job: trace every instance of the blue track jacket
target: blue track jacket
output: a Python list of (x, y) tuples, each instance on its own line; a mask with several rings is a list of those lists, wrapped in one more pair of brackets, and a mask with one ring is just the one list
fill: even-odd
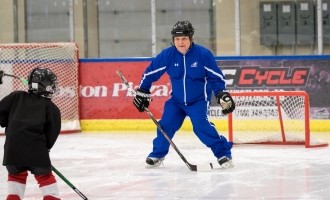
[(187, 105), (193, 102), (203, 99), (210, 101), (211, 99), (212, 89), (215, 95), (226, 89), (225, 78), (218, 66), (211, 51), (200, 45), (192, 43), (192, 45), (185, 55), (178, 51), (175, 46), (168, 47), (155, 57), (151, 63), (146, 69), (144, 73), (139, 87), (144, 90), (149, 91), (153, 82), (157, 81), (166, 71), (169, 76), (172, 86), (171, 97), (177, 102)]

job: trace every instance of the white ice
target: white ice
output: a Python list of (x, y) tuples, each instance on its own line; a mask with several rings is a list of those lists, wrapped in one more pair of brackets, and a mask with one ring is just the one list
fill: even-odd
[[(155, 200), (172, 200), (176, 199), (193, 200), (197, 199), (204, 200), (215, 199), (219, 200), (266, 199), (300, 200), (309, 199), (314, 200), (330, 198), (330, 148), (328, 147), (306, 149), (302, 146), (256, 145), (235, 145), (232, 152), (235, 168), (227, 170), (219, 169), (211, 171), (191, 172), (172, 147), (161, 169), (145, 169), (145, 159), (152, 147), (153, 132), (140, 132), (134, 133), (115, 132), (111, 133), (87, 133), (65, 134), (60, 135), (58, 140), (51, 152), (52, 163), (77, 189), (91, 200), (135, 200), (140, 199)], [(193, 133), (178, 132), (172, 140), (190, 163), (199, 166), (205, 166), (211, 162), (217, 166), (216, 160), (209, 149), (202, 144)], [(60, 191), (62, 200), (78, 200), (82, 198), (58, 176), (56, 176)], [(42, 200), (41, 195), (33, 176), (29, 175), (25, 196), (25, 200)], [(7, 172), (4, 166), (1, 166), (0, 181), (0, 200), (5, 199), (7, 187)], [(0, 136), (0, 145), (4, 144), (5, 136)], [(3, 156), (3, 148), (0, 148), (0, 155)]]

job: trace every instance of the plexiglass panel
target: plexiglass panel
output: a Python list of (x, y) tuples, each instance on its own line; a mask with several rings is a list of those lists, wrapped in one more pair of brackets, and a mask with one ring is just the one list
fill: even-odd
[(26, 42), (66, 42), (70, 41), (70, 34), (69, 5), (69, 0), (26, 0), (26, 5), (25, 9), (26, 15), (25, 19), (26, 23)]

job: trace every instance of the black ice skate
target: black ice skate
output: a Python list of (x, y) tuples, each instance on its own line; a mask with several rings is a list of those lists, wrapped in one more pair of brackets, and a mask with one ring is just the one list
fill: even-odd
[(232, 168), (234, 167), (234, 163), (233, 165), (232, 159), (225, 156), (224, 156), (218, 159), (218, 161), (219, 165), (223, 168)]
[(163, 162), (164, 158), (163, 158), (147, 157), (146, 162), (147, 164), (146, 168), (155, 168), (161, 166)]

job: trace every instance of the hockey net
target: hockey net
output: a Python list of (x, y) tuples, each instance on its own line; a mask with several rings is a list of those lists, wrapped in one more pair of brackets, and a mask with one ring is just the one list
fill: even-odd
[[(58, 77), (58, 90), (52, 99), (52, 100), (59, 108), (61, 112), (62, 122), (62, 126), (61, 133), (74, 132), (80, 132), (78, 93), (78, 49), (76, 43), (15, 43), (13, 44), (0, 44), (0, 70), (3, 70), (7, 74), (14, 75), (19, 77), (26, 78), (31, 70), (36, 67), (50, 68)], [(13, 91), (20, 90), (27, 91), (28, 87), (23, 84), (19, 79), (3, 76), (3, 82), (0, 86), (1, 91), (0, 98), (1, 99)], [(0, 133), (4, 134), (4, 129), (0, 129)]]
[(231, 94), (235, 102), (236, 108), (234, 112), (228, 115), (228, 122), (229, 140), (237, 144), (241, 143), (254, 144), (303, 144), (306, 148), (328, 146), (328, 143), (316, 139), (311, 136), (310, 128), (309, 107), (309, 97), (307, 93), (303, 91), (268, 91), (266, 92), (232, 92)]

